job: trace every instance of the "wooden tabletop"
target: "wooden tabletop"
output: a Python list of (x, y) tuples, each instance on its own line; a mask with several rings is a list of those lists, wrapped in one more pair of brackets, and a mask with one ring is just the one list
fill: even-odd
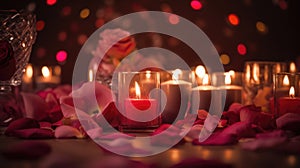
[[(176, 146), (160, 154), (152, 156), (139, 158), (130, 158), (124, 157), (122, 158), (140, 161), (146, 164), (153, 165), (157, 167), (169, 167), (180, 162), (185, 159), (190, 158), (199, 158), (207, 160), (216, 160), (222, 162), (231, 164), (237, 168), (252, 168), (265, 167), (270, 168), (281, 167), (285, 168), (294, 167), (300, 167), (300, 156), (270, 151), (259, 152), (247, 151), (240, 148), (239, 145), (231, 146), (195, 146), (190, 143), (185, 143)], [(113, 153), (106, 152), (90, 139), (56, 139), (34, 140), (23, 140), (12, 137), (7, 137), (2, 135), (0, 138), (0, 153), (14, 144), (23, 141), (39, 141), (47, 143), (51, 146), (51, 153), (40, 159), (26, 160), (7, 159), (2, 155), (0, 155), (0, 167), (24, 167), (28, 168), (33, 167), (45, 167), (56, 160), (62, 160), (77, 166), (78, 167), (86, 167), (89, 163), (103, 160), (103, 162), (107, 161), (107, 158), (112, 158), (114, 159), (120, 157)]]

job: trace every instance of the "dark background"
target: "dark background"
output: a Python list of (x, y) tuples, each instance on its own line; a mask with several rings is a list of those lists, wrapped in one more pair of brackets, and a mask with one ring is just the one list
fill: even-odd
[[(232, 70), (243, 71), (244, 62), (248, 60), (279, 61), (296, 61), (297, 66), (300, 67), (300, 45), (299, 41), (300, 35), (299, 17), (300, 5), (299, 0), (240, 0), (236, 1), (222, 0), (199, 0), (203, 6), (200, 10), (194, 10), (190, 4), (191, 0), (85, 0), (58, 0), (52, 5), (48, 5), (46, 0), (0, 0), (0, 9), (31, 9), (37, 15), (37, 21), (45, 23), (44, 27), (39, 27), (38, 36), (31, 55), (30, 62), (35, 66), (60, 64), (62, 68), (62, 83), (71, 83), (72, 72), (75, 61), (79, 51), (85, 39), (89, 37), (99, 26), (119, 16), (130, 13), (145, 10), (166, 11), (171, 12), (190, 20), (198, 26), (206, 33), (217, 49), (220, 55), (225, 54), (229, 56), (230, 62), (224, 64), (225, 70)], [(179, 55), (191, 66), (201, 65), (201, 61), (190, 48), (171, 37), (160, 35), (161, 43), (160, 47), (165, 48)], [(139, 48), (150, 46), (154, 45), (152, 34), (141, 36), (136, 36)], [(239, 25), (233, 26), (226, 20), (229, 13), (234, 13), (239, 17), (240, 21)], [(61, 50), (66, 51), (68, 55), (67, 60), (63, 62), (56, 61), (56, 53)], [(267, 26), (267, 32), (262, 33), (257, 30), (256, 24), (259, 20)], [(247, 53), (244, 55), (239, 54), (237, 50), (237, 45), (241, 43), (247, 47)], [(80, 12), (85, 8), (89, 9), (90, 13), (88, 17), (84, 19), (80, 17)]]

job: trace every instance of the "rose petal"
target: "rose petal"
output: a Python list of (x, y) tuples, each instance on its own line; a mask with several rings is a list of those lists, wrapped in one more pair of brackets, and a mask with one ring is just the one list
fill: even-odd
[(226, 128), (222, 131), (222, 134), (227, 134), (236, 136), (239, 140), (241, 138), (245, 138), (254, 137), (255, 135), (255, 131), (252, 129), (251, 124), (252, 123), (247, 122), (238, 122)]
[(28, 139), (42, 139), (53, 138), (54, 136), (53, 130), (48, 129), (34, 128), (28, 128), (30, 129), (26, 129), (18, 130), (14, 131), (14, 136), (21, 138)]
[(81, 132), (77, 129), (73, 127), (65, 125), (64, 125), (57, 127), (55, 130), (55, 134), (54, 134), (56, 138), (73, 138), (77, 137), (78, 138), (82, 138), (83, 136)]
[(45, 156), (51, 152), (51, 147), (47, 143), (35, 141), (22, 141), (24, 142), (19, 142), (15, 144), (11, 145), (8, 146), (2, 153), (3, 156), (12, 159), (37, 159), (42, 157)]
[(294, 132), (299, 132), (300, 130), (300, 115), (295, 113), (287, 113), (277, 119), (276, 122), (277, 128), (287, 130), (296, 131)]
[(275, 131), (263, 133), (260, 133), (256, 134), (256, 138), (272, 138), (283, 137), (287, 137), (286, 133), (284, 132), (286, 131), (280, 130), (275, 130)]
[(234, 103), (230, 105), (228, 111), (235, 112), (233, 113), (239, 114), (240, 110), (243, 106), (242, 104), (238, 103)]
[(15, 131), (18, 130), (22, 129), (35, 128), (39, 128), (40, 126), (38, 122), (38, 121), (35, 120), (30, 118), (20, 118), (22, 119), (18, 119), (10, 123), (5, 132), (5, 135), (9, 136), (13, 136)]
[(229, 111), (227, 112), (223, 112), (222, 118), (227, 120), (229, 125), (231, 125), (235, 123), (240, 121), (240, 117), (239, 113), (237, 113), (233, 111)]
[(261, 111), (261, 108), (259, 107), (257, 107), (253, 105), (247, 105), (249, 106), (245, 106), (240, 109), (240, 121), (246, 121), (252, 123), (256, 123), (256, 122)]
[(99, 138), (102, 140), (109, 140), (122, 139), (120, 138), (125, 139), (133, 139), (134, 137), (134, 135), (127, 134), (121, 133), (111, 133), (109, 134), (102, 134)]
[(218, 132), (216, 133), (214, 133), (209, 136), (205, 141), (201, 142), (197, 139), (193, 140), (193, 142), (191, 142), (195, 145), (232, 145), (237, 143), (238, 141), (237, 137), (235, 135), (231, 134), (226, 134)]
[(49, 109), (48, 105), (42, 98), (35, 94), (31, 93), (27, 93), (23, 92), (21, 95), (23, 99), (25, 111), (24, 117), (32, 118), (37, 120), (40, 121), (46, 118), (47, 116), (47, 112)]
[(96, 128), (88, 130), (87, 131), (88, 136), (92, 139), (97, 139), (101, 138), (102, 134), (102, 128), (100, 127), (98, 128)]
[(168, 124), (164, 124), (161, 126), (152, 133), (151, 140), (151, 144), (154, 145), (159, 146), (163, 146), (176, 145), (176, 143), (179, 143), (184, 141), (180, 141), (183, 137), (179, 134), (181, 134), (181, 130), (178, 128), (172, 125)]
[(185, 138), (192, 139), (190, 140), (198, 139), (201, 131), (203, 127), (203, 125), (194, 125), (190, 130), (186, 136)]
[(282, 144), (287, 141), (287, 137), (278, 137), (274, 138), (274, 137), (272, 138), (264, 138), (256, 139), (253, 141), (249, 142), (245, 142), (242, 146), (243, 149), (252, 150), (257, 150), (273, 148), (278, 145)]

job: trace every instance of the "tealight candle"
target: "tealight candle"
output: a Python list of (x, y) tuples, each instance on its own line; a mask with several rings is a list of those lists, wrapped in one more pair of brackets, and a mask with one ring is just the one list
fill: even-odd
[(22, 91), (30, 91), (28, 92), (32, 91), (33, 87), (33, 66), (30, 64), (28, 64), (22, 77)]
[(300, 74), (298, 73), (277, 73), (275, 76), (274, 99), (272, 100), (271, 101), (271, 107), (274, 106), (275, 117), (278, 117), (283, 115), (287, 113), (296, 113), (300, 114), (300, 99), (299, 95), (300, 83)]
[[(182, 119), (184, 118), (189, 109), (190, 98), (191, 94), (192, 85), (192, 81), (188, 81), (182, 80), (180, 79), (189, 79), (189, 76), (190, 72), (186, 71), (185, 72), (178, 69), (172, 72), (172, 79), (164, 82), (161, 84), (161, 88), (164, 92), (166, 97), (161, 98), (164, 103), (162, 103), (162, 107), (164, 104), (165, 106), (161, 108), (163, 109), (162, 116), (162, 122), (165, 123), (173, 123), (177, 118), (177, 120)], [(184, 73), (188, 76), (187, 78), (183, 77), (183, 73)]]
[[(212, 76), (212, 81), (213, 85), (219, 89), (221, 91), (226, 91), (226, 97), (223, 97), (223, 98), (225, 102), (224, 110), (227, 111), (232, 103), (241, 103), (242, 101), (242, 86), (237, 85), (243, 83), (241, 82), (242, 78), (237, 78), (237, 76), (235, 75), (239, 74), (231, 70), (230, 74), (229, 72), (221, 73), (214, 73)], [(241, 74), (238, 75), (242, 76)], [(233, 80), (234, 78), (235, 80), (235, 81)]]
[(159, 126), (161, 122), (160, 109), (160, 92), (156, 92), (160, 85), (159, 72), (145, 71), (147, 72), (119, 72), (118, 90), (118, 107), (120, 111), (124, 116), (121, 120), (120, 124), (119, 129), (124, 132), (141, 132), (150, 131)]
[(61, 70), (59, 66), (52, 67), (44, 66), (43, 66), (40, 71), (37, 75), (35, 79), (37, 90), (41, 90), (49, 87), (53, 87), (57, 86), (60, 82), (60, 76)]

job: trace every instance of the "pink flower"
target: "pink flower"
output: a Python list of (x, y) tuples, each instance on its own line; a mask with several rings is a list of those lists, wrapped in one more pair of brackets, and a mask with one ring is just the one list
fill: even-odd
[(117, 66), (121, 59), (122, 59), (131, 53), (136, 47), (135, 39), (131, 36), (130, 37), (130, 33), (121, 29), (107, 29), (100, 33), (100, 39), (98, 43), (98, 46), (95, 51), (91, 53), (95, 56), (99, 56), (103, 55), (104, 56), (102, 60), (102, 61), (107, 63), (111, 63), (116, 66)]

